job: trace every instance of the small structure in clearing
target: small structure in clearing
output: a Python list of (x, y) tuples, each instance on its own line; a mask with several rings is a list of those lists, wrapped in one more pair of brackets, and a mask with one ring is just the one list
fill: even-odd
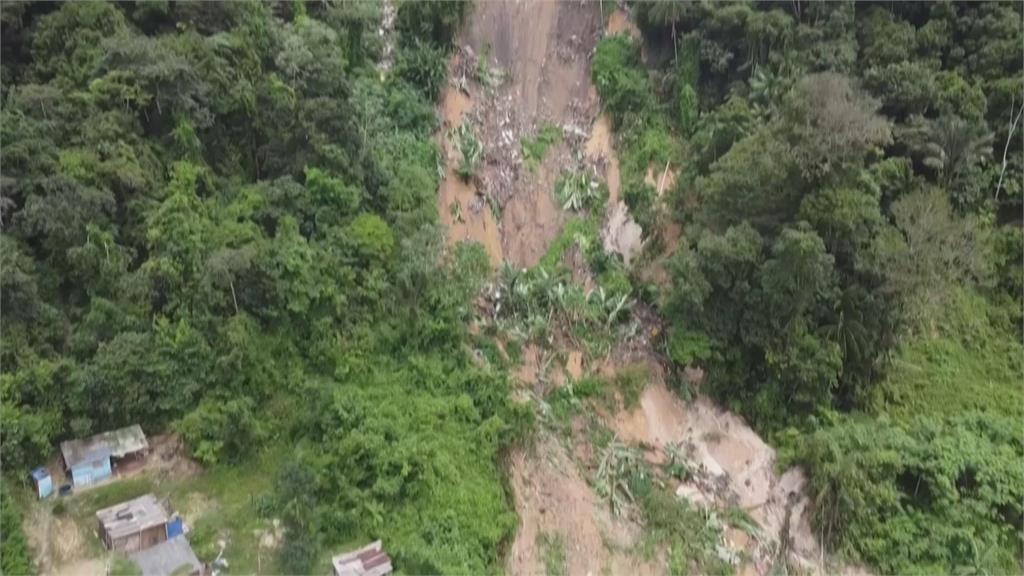
[(99, 482), (110, 478), (116, 469), (126, 467), (143, 460), (148, 452), (149, 446), (141, 427), (137, 424), (128, 427), (95, 435), (90, 438), (61, 442), (61, 450), (65, 467), (68, 471), (74, 485), (80, 487)]
[(143, 550), (131, 554), (130, 558), (140, 568), (142, 576), (168, 576), (172, 574), (176, 576), (197, 575), (202, 574), (203, 566), (196, 556), (187, 539), (183, 537), (170, 539)]
[(111, 507), (100, 510), (96, 513), (99, 525), (99, 535), (107, 549), (124, 552), (135, 552), (149, 548), (168, 539), (167, 527), (169, 518), (168, 513), (153, 495), (149, 494)]
[(44, 466), (31, 471), (31, 476), (39, 498), (43, 499), (51, 495), (53, 491), (53, 485), (51, 476), (48, 470)]
[(393, 570), (390, 557), (382, 550), (382, 541), (378, 540), (362, 548), (336, 556), (332, 560), (333, 567), (335, 576), (384, 576), (391, 574)]

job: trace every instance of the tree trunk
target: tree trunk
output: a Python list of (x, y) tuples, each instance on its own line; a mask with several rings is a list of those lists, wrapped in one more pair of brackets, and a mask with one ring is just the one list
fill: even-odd
[(678, 57), (677, 31), (676, 26), (676, 22), (674, 19), (672, 22), (672, 35), (674, 50), (674, 57), (673, 64), (676, 64)]
[(1013, 117), (1013, 103), (1011, 103), (1010, 116), (1011, 114), (1011, 121), (1006, 141), (1004, 146), (1004, 150), (1002, 158), (1002, 166), (999, 179), (995, 193), (994, 199), (998, 202), (1008, 163), (1007, 158), (1008, 150), (1018, 123), (1024, 110), (1024, 103), (1023, 101), (1021, 107), (1016, 116), (1017, 117)]
[(229, 280), (229, 284), (231, 291), (235, 311), (235, 315), (239, 315), (239, 307), (238, 307), (236, 294), (233, 282), (233, 280)]

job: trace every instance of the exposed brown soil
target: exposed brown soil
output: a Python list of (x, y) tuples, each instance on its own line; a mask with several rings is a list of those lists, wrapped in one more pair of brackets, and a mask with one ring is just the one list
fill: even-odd
[[(476, 3), (461, 41), (461, 55), (451, 64), (458, 88), (447, 88), (442, 95), (442, 144), (448, 172), (439, 192), (438, 208), (452, 241), (472, 240), (484, 245), (494, 265), (504, 262), (523, 267), (537, 264), (567, 218), (552, 197), (560, 173), (569, 167), (591, 169), (607, 183), (610, 195), (602, 237), (606, 250), (620, 252), (628, 265), (643, 247), (640, 230), (621, 200), (621, 178), (611, 122), (606, 115), (599, 116), (596, 93), (589, 81), (589, 56), (603, 31), (598, 3), (495, 0)], [(552, 351), (528, 344), (515, 376), (525, 389), (541, 397), (570, 378), (578, 379), (592, 369), (607, 375), (628, 364), (643, 363), (651, 376), (636, 409), (598, 415), (622, 440), (645, 448), (648, 459), (657, 463), (669, 445), (680, 445), (702, 469), (701, 481), (678, 486), (677, 494), (702, 505), (734, 504), (742, 507), (763, 527), (760, 539), (732, 529), (725, 535), (728, 546), (747, 552), (755, 561), (739, 568), (741, 574), (764, 574), (771, 567), (773, 543), (785, 538), (791, 566), (819, 572), (820, 552), (806, 521), (807, 499), (799, 497), (805, 480), (797, 469), (780, 476), (774, 471), (775, 453), (737, 416), (719, 409), (704, 397), (689, 405), (666, 388), (660, 360), (652, 353), (651, 339), (659, 332), (660, 321), (642, 305), (633, 310), (642, 328), (602, 364), (585, 367), (581, 353), (556, 345), (569, 353), (556, 362)], [(628, 519), (612, 517), (608, 505), (596, 495), (577, 462), (589, 462), (594, 453), (584, 433), (574, 434), (571, 449), (542, 431), (534, 447), (513, 452), (509, 467), (510, 481), (520, 525), (506, 560), (509, 574), (543, 574), (545, 553), (537, 544), (539, 535), (558, 537), (564, 543), (568, 574), (663, 574), (664, 564), (639, 561), (632, 552), (641, 529)], [(484, 163), (473, 182), (462, 182), (453, 174), (456, 158), (444, 132), (464, 121), (472, 122), (485, 151)], [(522, 160), (521, 143), (547, 123), (561, 128), (563, 137), (540, 162), (528, 167)], [(667, 217), (656, 232), (666, 250), (640, 273), (654, 276), (667, 286), (666, 263), (683, 231)], [(646, 178), (663, 200), (673, 187), (680, 167), (651, 165)], [(480, 58), (505, 78), (502, 83), (486, 87), (467, 79)], [(626, 13), (616, 9), (603, 33), (640, 35)], [(580, 253), (567, 253), (574, 280), (585, 287), (594, 286)], [(588, 424), (578, 417), (572, 424), (581, 433)], [(453, 216), (452, 204), (457, 203), (461, 219)], [(501, 217), (496, 222), (488, 201)]]
[[(473, 105), (468, 96), (454, 87), (446, 87), (441, 93), (441, 104), (442, 128), (437, 137), (445, 158), (445, 176), (440, 185), (438, 197), (438, 210), (441, 220), (447, 226), (449, 242), (471, 241), (480, 243), (485, 249), (493, 266), (502, 263), (502, 252), (498, 226), (486, 201), (477, 191), (475, 183), (463, 181), (456, 172), (458, 162), (457, 153), (447, 134), (449, 130), (459, 126)], [(451, 66), (458, 66), (457, 60)]]
[[(532, 266), (538, 262), (561, 229), (565, 217), (552, 195), (561, 171), (572, 164), (572, 150), (585, 133), (597, 111), (596, 96), (590, 85), (588, 56), (601, 34), (600, 6), (596, 3), (537, 1), (490, 1), (476, 4), (467, 27), (464, 42), (469, 51), (503, 71), (506, 81), (492, 90), (472, 89), (487, 161), (480, 174), (481, 192), (501, 205), (501, 240), (504, 259), (517, 266)], [(520, 145), (524, 138), (533, 136), (546, 123), (562, 128), (564, 136), (561, 142), (553, 146), (539, 165), (533, 168), (523, 165)]]
[(613, 35), (625, 33), (631, 37), (639, 39), (641, 34), (635, 23), (630, 19), (625, 11), (617, 9), (609, 16), (606, 28), (606, 35)]
[(545, 570), (542, 552), (536, 544), (539, 535), (558, 536), (564, 544), (567, 573), (571, 575), (626, 574), (657, 574), (661, 572), (655, 564), (641, 560), (625, 551), (633, 547), (640, 528), (623, 519), (611, 517), (607, 503), (600, 500), (581, 475), (578, 468), (559, 441), (544, 435), (531, 452), (520, 450), (513, 454), (510, 469), (516, 509), (520, 522), (516, 538), (508, 555), (507, 569), (510, 574), (543, 574)]
[(671, 190), (675, 183), (678, 173), (669, 163), (663, 167), (649, 166), (645, 175), (645, 183), (655, 188), (659, 198), (664, 198), (665, 192)]
[[(741, 506), (759, 525), (767, 542), (777, 544), (784, 538), (788, 540), (789, 562), (804, 569), (822, 571), (821, 555), (807, 517), (807, 498), (802, 496), (805, 479), (800, 469), (791, 469), (781, 476), (775, 471), (776, 453), (739, 416), (718, 407), (704, 396), (687, 405), (666, 387), (660, 365), (652, 359), (646, 359), (651, 380), (642, 392), (639, 408), (618, 413), (612, 426), (622, 439), (634, 444), (650, 447), (650, 460), (659, 461), (665, 448), (673, 444), (683, 447), (691, 460), (700, 466), (708, 481), (702, 486), (683, 485), (677, 493), (695, 500), (716, 500)], [(753, 559), (756, 572), (764, 575), (771, 568), (773, 548), (755, 540), (740, 538), (733, 534), (733, 544), (744, 547)], [(791, 522), (785, 526), (787, 508), (791, 511)], [(718, 488), (713, 494), (709, 486)]]
[(22, 525), (30, 548), (34, 552), (34, 563), (40, 575), (86, 574), (101, 575), (105, 574), (105, 564), (103, 560), (89, 557), (91, 553), (79, 527), (72, 519), (54, 517), (49, 506), (41, 503), (34, 507), (30, 515)]

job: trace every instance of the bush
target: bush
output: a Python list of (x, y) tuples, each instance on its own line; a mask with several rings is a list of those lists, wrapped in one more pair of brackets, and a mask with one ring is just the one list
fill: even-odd
[(432, 2), (426, 2), (419, 0), (403, 0), (398, 6), (395, 28), (400, 33), (399, 38), (404, 42), (419, 42), (430, 43), (437, 47), (446, 48), (450, 46), (455, 34), (462, 22), (470, 4), (468, 0), (455, 0)]
[(584, 210), (594, 211), (602, 207), (607, 199), (608, 193), (607, 186), (582, 171), (569, 171), (562, 174), (555, 187), (555, 194), (563, 210), (578, 212)]
[(561, 140), (562, 136), (561, 130), (556, 126), (548, 124), (543, 126), (533, 138), (524, 139), (521, 144), (522, 154), (525, 164), (533, 170), (543, 159), (548, 149), (553, 145)]
[(618, 124), (626, 112), (647, 110), (653, 107), (655, 102), (648, 85), (648, 79), (640, 64), (639, 56), (639, 47), (628, 37), (621, 34), (603, 39), (598, 45), (591, 65), (592, 79), (604, 104)]
[(0, 479), (0, 573), (13, 575), (34, 574), (35, 572), (22, 528), (20, 511), (8, 493), (7, 480)]
[(459, 177), (466, 181), (470, 180), (475, 176), (483, 157), (483, 148), (470, 124), (462, 123), (456, 128), (452, 129), (449, 135), (453, 142), (454, 146), (460, 157), (456, 171)]
[(947, 418), (919, 417), (905, 423), (844, 417), (836, 425), (816, 431), (797, 449), (799, 462), (811, 473), (810, 487), (814, 494), (816, 522), (828, 547), (876, 567), (883, 573), (955, 572), (1012, 573), (1019, 571), (1020, 535), (1024, 522), (1024, 426), (1014, 419), (976, 412)]
[(251, 398), (239, 397), (227, 400), (212, 397), (203, 400), (198, 407), (182, 419), (177, 428), (183, 439), (190, 448), (193, 457), (205, 464), (209, 465), (227, 461), (235, 461), (248, 454), (262, 443), (266, 435), (263, 425), (254, 413), (255, 405)]
[(428, 44), (417, 41), (409, 46), (402, 46), (396, 50), (392, 72), (398, 78), (423, 91), (432, 102), (437, 98), (446, 81), (447, 71), (447, 60), (443, 51)]

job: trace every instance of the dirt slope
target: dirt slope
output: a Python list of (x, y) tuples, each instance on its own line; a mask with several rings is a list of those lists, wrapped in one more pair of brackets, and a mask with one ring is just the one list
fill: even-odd
[(762, 530), (764, 542), (749, 541), (734, 534), (736, 548), (744, 548), (754, 560), (753, 569), (760, 575), (770, 570), (778, 544), (785, 541), (790, 564), (809, 571), (824, 572), (826, 568), (821, 565), (821, 552), (810, 528), (807, 499), (802, 493), (805, 479), (801, 470), (793, 468), (780, 475), (776, 470), (776, 453), (740, 417), (717, 406), (704, 396), (688, 404), (666, 387), (660, 365), (649, 357), (645, 362), (651, 379), (641, 395), (639, 408), (616, 415), (613, 427), (622, 439), (634, 444), (650, 447), (649, 458), (657, 461), (670, 443), (682, 446), (689, 454), (691, 460), (702, 467), (708, 479), (698, 485), (684, 484), (678, 487), (677, 494), (699, 502), (711, 501), (738, 505), (756, 521)]
[[(638, 33), (623, 11), (613, 13), (605, 30), (599, 4), (570, 1), (491, 0), (476, 3), (462, 34), (460, 54), (451, 62), (452, 85), (442, 93), (443, 131), (439, 136), (447, 158), (447, 176), (440, 189), (438, 207), (451, 241), (474, 240), (484, 245), (494, 265), (505, 262), (524, 267), (538, 263), (567, 218), (553, 199), (553, 189), (562, 170), (585, 162), (603, 177), (610, 191), (603, 242), (628, 260), (641, 249), (639, 230), (620, 198), (619, 167), (611, 124), (606, 116), (599, 116), (599, 103), (589, 79), (589, 57), (602, 34)], [(651, 377), (637, 409), (609, 416), (607, 424), (625, 441), (650, 448), (649, 457), (656, 460), (668, 444), (683, 444), (717, 486), (713, 494), (707, 486), (679, 486), (678, 495), (742, 506), (762, 527), (765, 536), (757, 542), (737, 532), (728, 534), (728, 540), (755, 559), (754, 564), (740, 567), (740, 573), (767, 574), (779, 539), (786, 539), (791, 562), (811, 571), (821, 571), (817, 563), (820, 553), (805, 519), (806, 499), (800, 497), (804, 477), (797, 471), (775, 473), (775, 453), (736, 415), (723, 411), (703, 397), (689, 406), (666, 388), (659, 362), (646, 339), (619, 360), (649, 365)], [(512, 454), (509, 474), (520, 525), (507, 557), (509, 574), (539, 574), (545, 571), (541, 537), (555, 537), (563, 541), (568, 574), (641, 574), (665, 572), (662, 563), (638, 560), (631, 552), (641, 529), (627, 520), (612, 517), (581, 473), (569, 449), (560, 439), (542, 433), (534, 448)], [(454, 175), (455, 155), (443, 132), (466, 121), (472, 123), (485, 151), (484, 164), (474, 181), (462, 182)], [(547, 123), (562, 128), (563, 137), (536, 166), (524, 165), (520, 143)], [(540, 394), (542, 352), (532, 345), (523, 351), (527, 360), (517, 374), (524, 387)], [(658, 166), (648, 176), (662, 190), (670, 188), (678, 167)], [(564, 379), (566, 371), (577, 379), (586, 370), (581, 359), (570, 354), (570, 367), (555, 369), (555, 380)], [(481, 85), (480, 69), (490, 70), (503, 81), (486, 86)], [(610, 358), (600, 371), (613, 371), (623, 363)], [(679, 236), (678, 226), (663, 236), (674, 242)]]
[[(598, 3), (538, 1), (489, 1), (476, 3), (466, 28), (464, 44), (475, 55), (485, 58), (504, 73), (506, 81), (484, 97), (488, 105), (477, 108), (487, 160), (481, 176), (483, 191), (502, 206), (501, 236), (504, 259), (518, 266), (535, 265), (561, 229), (564, 217), (553, 198), (552, 192), (562, 168), (568, 164), (571, 146), (575, 137), (586, 133), (598, 109), (596, 94), (590, 85), (589, 56), (601, 35), (602, 20)], [(521, 139), (534, 135), (543, 124), (559, 126), (567, 136), (551, 149), (538, 167), (532, 169), (522, 165)]]

